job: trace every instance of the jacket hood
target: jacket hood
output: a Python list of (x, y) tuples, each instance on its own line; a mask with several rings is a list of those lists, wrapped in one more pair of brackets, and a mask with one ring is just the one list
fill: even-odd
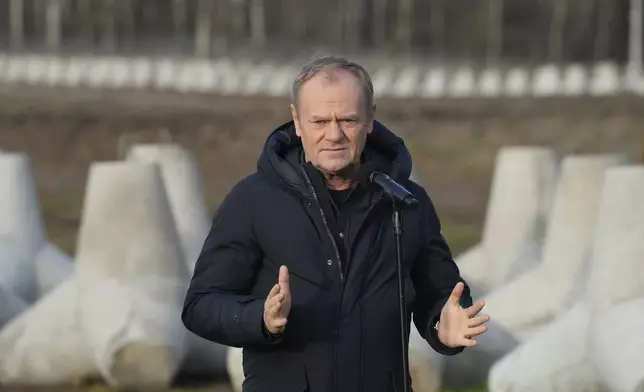
[[(303, 148), (300, 140), (296, 133), (294, 122), (290, 121), (282, 125), (272, 132), (268, 137), (258, 161), (258, 170), (267, 175), (272, 181), (276, 181), (301, 195), (309, 195), (308, 189), (300, 168), (303, 163), (301, 159)], [(400, 182), (409, 179), (412, 168), (412, 158), (404, 143), (403, 139), (397, 136), (380, 122), (374, 120), (372, 133), (368, 135), (363, 153), (363, 162), (370, 162), (381, 171), (385, 172), (393, 179)]]

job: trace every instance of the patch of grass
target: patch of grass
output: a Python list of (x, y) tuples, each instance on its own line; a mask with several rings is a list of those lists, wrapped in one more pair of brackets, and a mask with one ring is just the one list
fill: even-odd
[(462, 223), (447, 220), (442, 222), (442, 231), (444, 236), (454, 255), (458, 255), (471, 247), (477, 244), (480, 238), (480, 224)]

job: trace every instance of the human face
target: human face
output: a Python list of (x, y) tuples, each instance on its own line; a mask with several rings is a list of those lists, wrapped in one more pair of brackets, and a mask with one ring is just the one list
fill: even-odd
[(358, 164), (366, 142), (367, 135), (371, 133), (373, 128), (373, 109), (366, 109), (359, 80), (350, 72), (342, 70), (329, 70), (318, 74), (306, 82), (302, 87), (299, 94), (298, 109), (291, 105), (291, 110), (296, 129), (297, 136), (301, 139), (306, 159), (326, 175), (337, 175), (354, 164)]

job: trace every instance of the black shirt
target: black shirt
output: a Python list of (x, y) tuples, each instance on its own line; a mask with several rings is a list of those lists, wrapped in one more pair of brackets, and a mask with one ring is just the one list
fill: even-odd
[(347, 200), (353, 189), (350, 188), (345, 190), (340, 190), (328, 189), (329, 194), (333, 202), (337, 212), (341, 212)]
[[(332, 202), (336, 224), (334, 227), (336, 227), (340, 230), (346, 226), (343, 218), (344, 213), (346, 212), (345, 207), (350, 196), (354, 188), (350, 188), (345, 190), (336, 190), (328, 188), (328, 193), (332, 201)], [(345, 270), (348, 263), (347, 246), (347, 239), (345, 235), (341, 230), (337, 233), (334, 233), (340, 256), (345, 265)]]

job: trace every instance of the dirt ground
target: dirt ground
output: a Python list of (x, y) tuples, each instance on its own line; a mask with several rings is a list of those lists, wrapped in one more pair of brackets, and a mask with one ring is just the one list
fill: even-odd
[[(176, 142), (195, 152), (202, 172), (208, 205), (213, 210), (235, 182), (255, 169), (258, 155), (268, 133), (289, 118), (288, 100), (279, 98), (223, 96), (135, 91), (102, 91), (82, 89), (51, 89), (20, 86), (0, 86), (0, 149), (26, 152), (31, 158), (48, 233), (52, 240), (70, 253), (74, 252), (88, 169), (92, 162), (121, 159), (130, 144), (142, 142)], [(644, 148), (643, 99), (623, 97), (607, 99), (426, 100), (378, 100), (377, 118), (403, 137), (413, 156), (415, 168), (437, 206), (447, 238), (456, 253), (477, 242), (483, 224), (494, 160), (500, 148), (510, 145), (539, 145), (553, 147), (561, 156), (568, 154), (619, 152), (641, 159)]]

